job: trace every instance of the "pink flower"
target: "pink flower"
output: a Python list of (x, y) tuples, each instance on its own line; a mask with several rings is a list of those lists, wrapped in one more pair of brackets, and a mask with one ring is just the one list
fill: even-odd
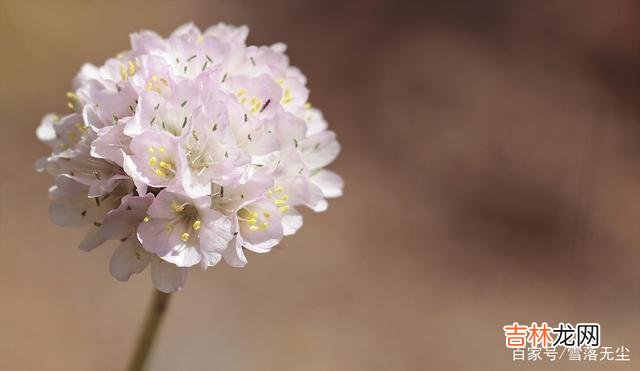
[(176, 193), (163, 190), (158, 195), (149, 208), (143, 222), (139, 224), (137, 235), (145, 250), (154, 253), (166, 261), (174, 264), (179, 267), (190, 267), (199, 263), (205, 269), (216, 264), (221, 258), (223, 252), (231, 238), (231, 227), (229, 218), (217, 211), (211, 208), (211, 198), (207, 196), (195, 199), (190, 198), (180, 193)]
[(45, 115), (36, 132), (38, 138), (51, 148), (51, 154), (37, 161), (36, 168), (57, 177), (51, 191), (50, 217), (58, 225), (72, 227), (87, 225), (89, 230), (80, 248), (89, 251), (109, 239), (119, 240), (109, 264), (111, 275), (124, 282), (150, 265), (152, 285), (164, 292), (180, 291), (185, 284), (188, 267), (199, 266), (204, 270), (224, 259), (230, 266), (241, 267), (247, 263), (246, 252), (267, 253), (286, 236), (296, 233), (303, 224), (302, 215), (295, 209), (304, 206), (318, 212), (328, 209), (327, 199), (342, 196), (343, 179), (325, 168), (339, 155), (340, 146), (319, 110), (311, 106), (305, 77), (299, 69), (291, 66), (282, 43), (266, 46), (246, 46), (248, 28), (219, 24), (202, 31), (190, 23), (178, 28), (166, 39), (149, 30), (131, 35), (131, 49), (109, 59), (101, 66), (84, 64), (74, 79), (69, 94), (68, 115)]

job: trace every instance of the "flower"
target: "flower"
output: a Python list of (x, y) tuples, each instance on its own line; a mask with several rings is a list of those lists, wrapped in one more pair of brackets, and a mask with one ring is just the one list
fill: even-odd
[(36, 131), (38, 138), (51, 148), (51, 154), (36, 163), (36, 169), (53, 175), (56, 183), (50, 189), (50, 215), (55, 224), (67, 227), (90, 226), (80, 248), (88, 252), (109, 240), (119, 240), (109, 263), (110, 272), (118, 281), (125, 281), (150, 266), (152, 285), (164, 292), (180, 291), (184, 286), (188, 269), (197, 266), (205, 270), (223, 260), (233, 267), (242, 267), (247, 263), (246, 250), (265, 254), (302, 226), (303, 220), (297, 208), (305, 206), (317, 212), (327, 210), (327, 198), (342, 196), (343, 180), (326, 168), (339, 154), (340, 146), (319, 110), (311, 106), (305, 76), (289, 63), (284, 43), (270, 46), (246, 46), (248, 28), (219, 24), (202, 31), (192, 24), (185, 24), (165, 39), (150, 30), (131, 34), (131, 49), (109, 59), (100, 67), (85, 63), (73, 81), (66, 115), (47, 114)]

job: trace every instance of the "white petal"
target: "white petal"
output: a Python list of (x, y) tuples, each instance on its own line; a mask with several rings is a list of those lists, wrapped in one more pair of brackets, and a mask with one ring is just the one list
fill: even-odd
[(314, 205), (310, 206), (311, 209), (315, 212), (323, 212), (327, 210), (328, 208), (328, 203), (325, 199), (321, 200)]
[(309, 169), (317, 169), (325, 167), (333, 161), (338, 155), (340, 153), (341, 147), (339, 143), (335, 138), (335, 133), (331, 131), (325, 131), (307, 138), (300, 144), (302, 149), (304, 149), (303, 156), (305, 162)]
[(281, 220), (284, 234), (286, 236), (295, 234), (299, 228), (303, 226), (303, 217), (298, 211), (294, 209), (290, 209), (290, 211), (283, 215)]
[(205, 270), (209, 267), (214, 266), (221, 260), (222, 260), (222, 254), (218, 252), (207, 251), (205, 250), (201, 250), (201, 253), (202, 257), (200, 262), (201, 264), (202, 269)]
[(161, 259), (154, 257), (151, 261), (151, 277), (154, 287), (160, 291), (167, 293), (177, 291), (181, 291), (186, 281), (187, 273), (187, 269), (178, 267)]
[(184, 244), (182, 244), (177, 246), (174, 250), (165, 255), (160, 258), (179, 267), (190, 267), (195, 265), (201, 262), (202, 256), (198, 250), (195, 246), (191, 246)]
[(230, 241), (228, 246), (223, 253), (223, 257), (225, 261), (229, 266), (234, 267), (242, 268), (247, 264), (247, 260), (243, 252), (242, 247), (237, 245), (235, 237), (232, 241)]
[(82, 241), (79, 246), (79, 249), (86, 252), (90, 251), (97, 247), (107, 240), (103, 237), (99, 228), (92, 226), (91, 228)]
[(56, 114), (47, 114), (42, 120), (36, 131), (36, 135), (38, 139), (45, 143), (49, 144), (56, 140), (56, 133), (53, 124), (56, 118)]
[(311, 177), (311, 179), (322, 191), (325, 197), (330, 198), (340, 197), (343, 194), (342, 190), (344, 186), (344, 182), (342, 178), (337, 174), (331, 171), (323, 169), (316, 174)]
[(120, 281), (127, 281), (133, 273), (139, 273), (144, 270), (149, 262), (152, 255), (142, 249), (141, 245), (133, 235), (117, 247), (113, 253), (110, 262), (110, 271), (113, 277)]

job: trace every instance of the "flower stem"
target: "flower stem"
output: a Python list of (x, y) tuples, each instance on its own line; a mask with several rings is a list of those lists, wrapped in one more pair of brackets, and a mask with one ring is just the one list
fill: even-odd
[(155, 339), (160, 323), (161, 323), (167, 308), (169, 302), (170, 294), (154, 290), (153, 298), (143, 325), (142, 331), (138, 339), (135, 351), (128, 367), (127, 371), (141, 371), (143, 370), (151, 348)]

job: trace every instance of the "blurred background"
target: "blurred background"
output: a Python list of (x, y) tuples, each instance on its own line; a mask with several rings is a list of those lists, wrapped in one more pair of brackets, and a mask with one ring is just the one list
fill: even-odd
[(148, 271), (123, 285), (110, 277), (107, 266), (113, 243), (88, 254), (75, 249), (85, 231), (55, 227), (48, 219), (47, 190), (53, 179), (34, 171), (34, 161), (48, 150), (35, 139), (35, 129), (44, 113), (64, 110), (71, 79), (84, 61), (98, 64), (128, 47), (128, 34), (147, 27), (166, 36), (180, 24), (193, 20), (201, 29), (220, 21), (250, 25), (250, 44), (288, 43), (290, 60), (308, 76), (313, 105), (322, 108), (344, 151), (332, 167), (346, 179), (345, 197), (331, 201), (329, 210), (321, 214), (305, 213), (305, 228), (269, 255), (250, 255), (247, 268), (240, 270), (223, 266), (191, 274), (185, 291), (175, 295), (151, 359), (150, 370), (506, 370), (531, 368), (531, 363), (513, 364), (501, 327), (512, 322), (600, 322), (603, 345), (629, 347), (631, 364), (568, 362), (538, 364), (539, 369), (638, 369), (640, 350), (640, 2), (628, 0), (540, 1), (153, 1), (46, 1), (0, 0), (0, 118), (0, 293), (0, 370), (121, 370), (126, 366), (151, 294)]

